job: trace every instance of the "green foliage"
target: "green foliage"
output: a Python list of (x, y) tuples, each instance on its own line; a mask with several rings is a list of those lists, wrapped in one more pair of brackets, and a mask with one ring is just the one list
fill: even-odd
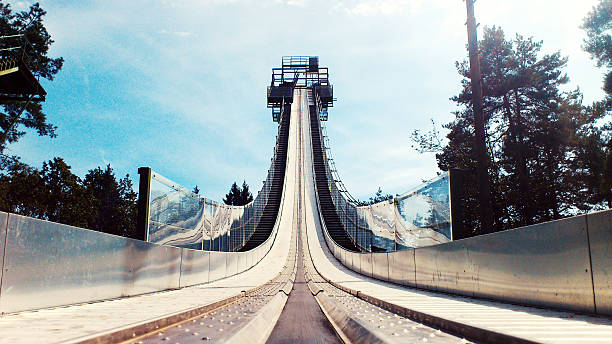
[[(43, 24), (43, 19), (46, 13), (36, 2), (28, 10), (20, 12), (13, 12), (10, 5), (0, 2), (0, 36), (24, 34), (31, 44), (34, 51), (31, 57), (34, 62), (29, 66), (34, 74), (51, 81), (63, 66), (63, 58), (52, 58), (47, 55), (53, 41)], [(3, 105), (0, 114), (0, 139), (0, 154), (6, 149), (7, 144), (15, 142), (26, 133), (20, 126), (34, 130), (41, 136), (47, 136), (55, 137), (55, 126), (47, 122), (47, 116), (43, 111), (41, 102), (26, 102), (19, 101)], [(1, 45), (6, 41), (0, 41), (0, 49), (5, 47)]]
[[(588, 38), (584, 40), (583, 49), (590, 54), (592, 59), (596, 60), (598, 67), (612, 68), (612, 37), (609, 30), (612, 29), (612, 0), (601, 0), (599, 4), (593, 8), (585, 18), (581, 27), (586, 33)], [(608, 95), (612, 95), (612, 71), (608, 71), (604, 78), (604, 84), (603, 89)]]
[(13, 157), (9, 158), (5, 157), (2, 162), (5, 173), (0, 176), (0, 210), (43, 219), (46, 199), (42, 198), (44, 186), (42, 177), (39, 171), (19, 161), (19, 159)]
[(71, 172), (71, 167), (60, 157), (44, 163), (40, 170), (31, 167), (13, 157), (9, 158), (4, 157), (1, 164), (4, 171), (0, 176), (0, 211), (9, 212), (122, 236), (136, 237), (137, 194), (133, 190), (133, 185), (128, 175), (122, 179), (117, 180), (110, 165), (103, 169), (99, 167), (88, 172), (83, 180)]
[(363, 206), (375, 204), (383, 201), (392, 200), (393, 196), (390, 194), (384, 194), (383, 196), (383, 192), (381, 188), (379, 187), (377, 191), (373, 197), (370, 197), (368, 201), (362, 201), (358, 200), (357, 202), (359, 206)]
[(254, 199), (249, 189), (248, 185), (244, 180), (242, 186), (243, 187), (239, 187), (236, 182), (233, 183), (228, 193), (223, 200), (224, 203), (228, 205), (233, 205), (240, 206), (245, 205), (249, 203)]
[(75, 175), (70, 171), (71, 167), (65, 163), (63, 159), (59, 158), (54, 159), (44, 163), (40, 174), (43, 182), (40, 196), (44, 203), (43, 218), (50, 221), (82, 227), (87, 227), (91, 220), (92, 216), (90, 211), (91, 205), (91, 199), (87, 191), (79, 177)]
[(604, 78), (604, 84), (603, 89), (608, 95), (612, 95), (612, 71), (611, 71), (607, 73)]
[(123, 179), (117, 180), (111, 167), (108, 164), (104, 170), (99, 167), (88, 172), (85, 177), (83, 183), (91, 197), (92, 201), (91, 213), (94, 219), (89, 224), (88, 228), (94, 230), (122, 236), (134, 237), (136, 232), (137, 199), (137, 195), (133, 190), (133, 186), (128, 174)]
[(411, 139), (413, 143), (412, 147), (420, 153), (439, 152), (442, 148), (442, 141), (440, 138), (440, 134), (438, 129), (437, 129), (435, 121), (431, 118), (432, 128), (430, 131), (423, 133), (418, 129), (414, 130), (411, 135)]
[(230, 191), (228, 192), (223, 200), (224, 203), (228, 205), (235, 205), (236, 199), (240, 197), (240, 189), (235, 181), (230, 188)]
[[(612, 208), (612, 134), (611, 136), (612, 126), (609, 122), (599, 127), (592, 125), (587, 126), (578, 140), (581, 144), (581, 148), (578, 153), (581, 159), (577, 159), (576, 168), (583, 172), (583, 180), (586, 184), (586, 193), (593, 192), (591, 196), (585, 196), (590, 203), (597, 204), (607, 203), (608, 208)], [(605, 116), (609, 118), (612, 107), (612, 70), (612, 37), (609, 32), (612, 27), (612, 0), (601, 0), (598, 5), (593, 8), (585, 18), (581, 27), (586, 31), (588, 37), (584, 41), (583, 49), (589, 53), (597, 62), (597, 67), (606, 67), (608, 71), (605, 76), (603, 88), (609, 98), (594, 104), (590, 109), (594, 119), (601, 118)]]
[(612, 124), (609, 113), (612, 108), (612, 99), (608, 98), (585, 108), (585, 124), (579, 128), (572, 141), (575, 156), (571, 160), (571, 167), (575, 174), (576, 181), (580, 184), (576, 191), (576, 198), (585, 204), (577, 206), (584, 211), (591, 209), (598, 210), (612, 207)]
[(612, 0), (601, 0), (598, 5), (593, 8), (584, 19), (581, 28), (586, 31), (587, 37), (584, 41), (583, 49), (590, 54), (592, 58), (596, 60), (598, 67), (612, 67), (612, 38), (609, 31), (612, 27)]
[(249, 191), (249, 187), (247, 183), (244, 180), (241, 188), (240, 193), (239, 203), (243, 203), (241, 204), (236, 204), (239, 205), (245, 205), (253, 201), (253, 197), (251, 192)]
[[(518, 35), (512, 40), (507, 40), (499, 27), (484, 28), (483, 38), (479, 45), (480, 60), (483, 79), (483, 105), (489, 160), (489, 172), (496, 231), (554, 219), (592, 209), (599, 209), (609, 198), (609, 189), (605, 191), (605, 161), (609, 153), (604, 136), (594, 123), (604, 116), (606, 104), (586, 108), (582, 104), (582, 96), (579, 91), (561, 92), (558, 88), (569, 81), (564, 72), (567, 60), (558, 53), (540, 54), (542, 42)], [(469, 75), (469, 62), (465, 60), (456, 64), (458, 72), (462, 77), (462, 92), (451, 99), (461, 107), (455, 114), (455, 120), (445, 126), (449, 131), (447, 138), (449, 142), (436, 157), (440, 168), (446, 170), (454, 167), (473, 170), (476, 166), (473, 144), (474, 139), (471, 104), (472, 96)], [(466, 225), (480, 234), (475, 177), (472, 173), (468, 179)]]

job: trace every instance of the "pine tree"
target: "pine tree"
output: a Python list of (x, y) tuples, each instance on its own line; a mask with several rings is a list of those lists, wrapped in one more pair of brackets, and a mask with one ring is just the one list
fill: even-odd
[(86, 189), (81, 183), (81, 179), (70, 171), (71, 167), (65, 163), (63, 159), (55, 157), (54, 159), (44, 163), (40, 173), (42, 181), (43, 189), (39, 196), (40, 196), (44, 203), (43, 208), (43, 218), (50, 221), (82, 227), (87, 227), (88, 223), (92, 220), (92, 214), (88, 211), (91, 207), (91, 198)]
[(236, 182), (234, 182), (231, 187), (230, 190), (223, 200), (224, 203), (228, 205), (236, 205), (239, 199), (240, 195), (240, 189), (238, 186)]
[(127, 236), (135, 236), (135, 227), (137, 195), (133, 190), (133, 186), (128, 174), (124, 179), (117, 180), (113, 170), (109, 163), (104, 170), (100, 167), (91, 170), (86, 174), (83, 183), (92, 199), (92, 207), (90, 208), (91, 218), (87, 228), (116, 235)]
[[(591, 166), (582, 166), (579, 162), (577, 168), (586, 167), (590, 172), (590, 176), (585, 178), (584, 182), (588, 185), (588, 191), (592, 196), (589, 201), (597, 204), (596, 208), (608, 207), (612, 209), (612, 125), (609, 120), (600, 127), (590, 126), (583, 131), (581, 140), (587, 145), (579, 152), (584, 156), (589, 156), (591, 160), (584, 160), (582, 164)], [(605, 76), (603, 90), (607, 93), (607, 98), (593, 104), (592, 111), (594, 119), (609, 116), (612, 107), (612, 36), (609, 32), (612, 27), (612, 0), (601, 0), (589, 13), (585, 18), (581, 27), (586, 31), (588, 37), (584, 41), (583, 49), (595, 60), (598, 67), (603, 67), (608, 70)]]
[(242, 206), (247, 204), (253, 200), (253, 196), (249, 190), (248, 184), (244, 181), (243, 182), (242, 187), (239, 187), (236, 182), (233, 183), (228, 193), (223, 200), (224, 203), (228, 205)]
[(249, 203), (253, 200), (253, 197), (250, 191), (249, 192), (249, 187), (247, 183), (243, 180), (243, 183), (240, 192), (239, 204), (236, 205), (245, 205)]
[[(500, 28), (492, 27), (483, 29), (484, 35), (479, 47), (483, 81), (484, 97), (483, 101), (489, 156), (489, 174), (496, 231), (568, 216), (579, 210), (591, 209), (596, 201), (580, 194), (584, 192), (584, 180), (597, 175), (601, 176), (605, 159), (601, 155), (601, 143), (588, 145), (588, 133), (596, 118), (601, 118), (593, 109), (582, 105), (582, 96), (579, 91), (561, 92), (558, 88), (569, 80), (563, 71), (568, 61), (557, 52), (552, 54), (540, 54), (543, 42), (517, 35), (513, 40), (507, 40)], [(463, 78), (461, 93), (451, 99), (460, 106), (460, 110), (455, 112), (456, 119), (447, 125), (449, 142), (437, 156), (439, 167), (444, 170), (455, 167), (474, 170), (476, 163), (471, 143), (474, 136), (471, 109), (471, 89), (469, 81), (469, 64), (466, 60), (457, 63), (457, 70)], [(468, 179), (466, 225), (476, 233), (480, 233), (476, 197), (475, 182), (473, 174)], [(589, 195), (602, 194), (595, 185), (603, 184), (592, 179)], [(582, 169), (576, 170), (576, 164), (582, 164)]]
[(15, 157), (11, 157), (6, 159), (3, 164), (5, 173), (0, 176), (0, 211), (9, 212), (37, 218), (44, 218), (45, 210), (45, 201), (42, 196), (43, 196), (44, 185), (40, 171), (23, 163)]
[[(28, 10), (14, 13), (9, 4), (0, 3), (0, 36), (6, 36), (20, 34), (24, 34), (33, 47), (32, 62), (30, 68), (34, 74), (51, 81), (63, 66), (63, 58), (52, 58), (48, 56), (49, 48), (54, 42), (43, 24), (43, 19), (46, 13), (38, 3), (32, 4)], [(35, 130), (41, 136), (55, 137), (55, 126), (47, 122), (47, 117), (43, 111), (41, 102), (37, 101), (26, 102), (18, 101), (10, 104), (2, 105), (3, 110), (0, 114), (0, 153), (4, 152), (7, 144), (15, 142), (26, 133), (18, 127), (21, 126)], [(0, 48), (5, 48), (4, 44), (7, 40), (0, 40)], [(25, 105), (25, 112), (21, 112)]]
[[(581, 27), (587, 32), (587, 37), (584, 41), (583, 49), (590, 54), (592, 58), (596, 61), (598, 67), (606, 67), (608, 70), (612, 68), (612, 36), (609, 34), (612, 27), (612, 0), (601, 0), (598, 5), (594, 7), (585, 18)], [(609, 71), (604, 78), (604, 89), (608, 95), (612, 95), (612, 71)]]

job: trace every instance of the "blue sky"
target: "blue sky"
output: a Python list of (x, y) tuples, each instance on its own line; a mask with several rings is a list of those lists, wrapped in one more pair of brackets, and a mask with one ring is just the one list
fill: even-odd
[[(110, 1), (39, 1), (48, 12), (45, 23), (55, 42), (50, 54), (65, 57), (65, 66), (53, 82), (44, 84), (48, 94), (44, 107), (50, 122), (58, 126), (57, 138), (40, 137), (30, 133), (8, 149), (36, 167), (55, 156), (62, 156), (81, 177), (90, 169), (110, 163), (120, 176), (129, 173), (137, 185), (137, 168), (144, 165), (189, 188), (197, 183), (205, 196), (220, 200), (233, 182), (245, 179), (256, 193), (265, 177), (272, 153), (276, 129), (266, 105), (265, 92), (272, 68), (278, 66), (283, 55), (319, 55), (321, 65), (330, 67), (330, 77), (338, 101), (330, 112), (327, 128), (336, 165), (347, 188), (356, 198), (369, 198), (380, 185), (386, 193), (402, 193), (437, 173), (434, 154), (420, 154), (411, 148), (410, 133), (415, 129), (430, 129), (429, 118), (439, 123), (449, 122), (456, 107), (449, 99), (461, 89), (454, 62), (466, 57), (465, 3), (461, 0), (356, 0), (348, 1), (298, 0), (208, 0)], [(584, 33), (579, 27), (583, 18), (597, 1), (543, 0), (478, 0), (475, 13), (480, 26), (501, 25), (509, 38), (517, 33), (544, 41), (544, 52), (559, 51), (569, 58), (567, 72), (572, 82), (567, 89), (580, 86), (587, 102), (602, 98), (602, 73), (580, 48)], [(10, 2), (16, 10), (26, 8), (30, 2)]]

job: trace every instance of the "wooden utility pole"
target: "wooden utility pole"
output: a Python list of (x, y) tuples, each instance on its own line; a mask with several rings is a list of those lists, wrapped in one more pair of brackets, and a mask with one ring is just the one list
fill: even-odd
[(477, 161), (477, 172), (480, 213), (481, 231), (484, 233), (492, 232), (492, 217), (489, 188), (488, 163), (488, 158), (485, 140), (484, 121), (482, 101), (482, 79), (479, 60), (478, 43), (475, 17), (474, 16), (474, 0), (465, 0), (467, 9), (467, 22), (468, 44), (472, 93), (472, 99), (474, 118), (474, 126), (475, 132), (474, 149)]

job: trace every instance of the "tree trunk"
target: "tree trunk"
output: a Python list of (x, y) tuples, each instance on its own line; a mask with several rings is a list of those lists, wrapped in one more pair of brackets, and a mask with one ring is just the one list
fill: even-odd
[(479, 60), (478, 45), (476, 26), (474, 15), (474, 0), (466, 0), (468, 41), (468, 45), (470, 64), (470, 71), (472, 91), (473, 95), (472, 100), (474, 116), (474, 125), (475, 133), (474, 150), (476, 154), (478, 187), (480, 212), (481, 233), (488, 233), (493, 231), (491, 212), (488, 169), (488, 157), (486, 151), (484, 124), (484, 119), (482, 105), (482, 79)]

